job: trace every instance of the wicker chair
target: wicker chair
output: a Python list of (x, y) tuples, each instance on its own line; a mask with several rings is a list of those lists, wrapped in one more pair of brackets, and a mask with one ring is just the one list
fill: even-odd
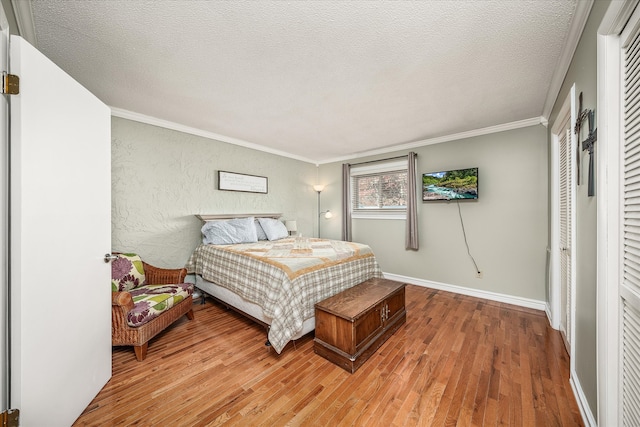
[[(180, 285), (189, 290), (189, 295), (176, 304), (163, 311), (156, 317), (139, 326), (131, 326), (128, 321), (128, 315), (135, 306), (132, 295), (138, 289), (144, 288), (144, 284), (162, 285), (177, 284), (183, 284), (186, 274), (186, 269), (163, 269), (141, 262), (144, 269), (143, 279), (139, 287), (135, 287), (129, 291), (114, 291), (112, 286), (112, 346), (133, 346), (138, 361), (143, 361), (146, 356), (149, 341), (183, 315), (187, 316), (191, 320), (195, 319), (192, 307), (192, 285), (186, 286)], [(135, 254), (125, 254), (130, 256)]]

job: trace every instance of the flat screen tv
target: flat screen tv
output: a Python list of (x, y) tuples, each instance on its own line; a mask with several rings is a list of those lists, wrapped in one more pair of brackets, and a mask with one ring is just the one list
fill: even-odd
[(422, 201), (463, 200), (478, 199), (478, 168), (467, 168), (447, 171), (424, 173), (422, 176)]

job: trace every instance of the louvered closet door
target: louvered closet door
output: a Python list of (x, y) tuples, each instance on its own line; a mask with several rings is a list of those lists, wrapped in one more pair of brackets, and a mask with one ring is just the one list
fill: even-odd
[(622, 417), (624, 426), (640, 426), (640, 39), (637, 29), (623, 46), (623, 98), (624, 120), (623, 136), (624, 140), (623, 159), (623, 205), (621, 210), (623, 217), (623, 275), (620, 290), (620, 298), (622, 322)]
[(571, 198), (571, 151), (569, 123), (564, 124), (565, 131), (559, 140), (560, 176), (559, 188), (560, 200), (560, 269), (561, 301), (560, 330), (565, 342), (567, 349), (570, 355), (571, 319), (571, 300), (572, 296), (571, 283)]

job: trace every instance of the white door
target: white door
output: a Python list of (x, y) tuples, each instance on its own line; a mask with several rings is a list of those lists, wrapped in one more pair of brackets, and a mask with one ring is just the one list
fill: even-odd
[[(8, 185), (9, 179), (8, 172), (9, 168), (8, 151), (8, 98), (0, 95), (0, 148), (0, 194), (0, 217), (1, 221), (0, 230), (0, 346), (0, 411), (9, 410), (8, 393), (8, 361), (6, 356), (7, 348), (6, 341), (8, 334), (8, 323), (6, 318), (8, 294), (8, 271), (7, 267), (8, 251)], [(9, 28), (4, 10), (0, 4), (0, 70), (8, 70), (8, 48)]]
[(620, 302), (621, 348), (622, 352), (620, 359), (622, 365), (620, 371), (622, 424), (626, 426), (637, 426), (640, 421), (640, 131), (640, 77), (638, 73), (640, 62), (640, 13), (637, 9), (622, 35), (623, 47), (622, 58), (623, 102), (622, 109), (623, 115), (622, 168), (622, 202), (621, 206), (622, 242), (622, 277), (618, 287)]
[(560, 110), (552, 131), (552, 183), (553, 193), (551, 201), (552, 220), (551, 229), (551, 272), (549, 293), (552, 327), (560, 330), (572, 363), (573, 329), (575, 310), (575, 261), (573, 257), (575, 250), (575, 150), (576, 145), (575, 134), (572, 129), (575, 122), (575, 84), (571, 89)]
[(20, 77), (20, 95), (10, 96), (11, 152), (11, 308), (11, 407), (20, 409), (20, 426), (67, 426), (73, 423), (111, 376), (110, 285), (110, 266), (102, 259), (110, 250), (110, 109), (23, 39), (12, 35), (10, 43), (10, 72)]
[(596, 156), (596, 182), (598, 233), (597, 295), (598, 309), (598, 393), (597, 424), (604, 426), (640, 426), (640, 153), (640, 118), (639, 114), (640, 98), (640, 11), (637, 0), (611, 2), (598, 29), (598, 108), (596, 112), (598, 133)]
[(559, 193), (560, 195), (560, 218), (559, 222), (560, 226), (560, 288), (561, 292), (560, 317), (560, 331), (562, 335), (569, 354), (571, 354), (571, 331), (572, 325), (571, 321), (572, 281), (571, 267), (572, 245), (571, 233), (572, 225), (571, 216), (572, 208), (571, 204), (572, 200), (572, 170), (571, 165), (572, 159), (571, 134), (569, 122), (567, 121), (562, 125), (565, 130), (559, 139), (560, 177)]

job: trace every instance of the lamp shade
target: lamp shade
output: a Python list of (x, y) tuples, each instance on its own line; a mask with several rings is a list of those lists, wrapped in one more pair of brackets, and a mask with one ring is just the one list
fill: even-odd
[(295, 220), (286, 220), (285, 222), (285, 226), (288, 232), (293, 232), (297, 231), (297, 224)]
[(320, 184), (317, 184), (313, 186), (314, 190), (319, 193), (319, 192), (323, 191), (325, 186)]

